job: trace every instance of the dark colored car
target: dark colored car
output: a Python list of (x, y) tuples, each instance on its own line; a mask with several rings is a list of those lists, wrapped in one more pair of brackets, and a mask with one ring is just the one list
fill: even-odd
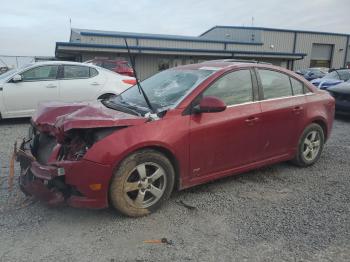
[(311, 80), (324, 77), (328, 72), (329, 69), (327, 68), (307, 68), (309, 69), (305, 69), (296, 71), (297, 74), (301, 75), (306, 79), (309, 81), (311, 81)]
[(113, 60), (103, 59), (95, 59), (88, 61), (85, 63), (90, 63), (104, 68), (115, 72), (119, 74), (129, 76), (134, 77), (134, 73), (132, 68), (128, 61), (124, 59), (117, 59)]
[(21, 168), (20, 184), (23, 191), (53, 205), (65, 203), (74, 207), (104, 208), (110, 205), (128, 216), (142, 216), (156, 210), (170, 195), (174, 188), (180, 190), (213, 180), (283, 161), (292, 160), (298, 165), (305, 167), (314, 164), (319, 158), (325, 142), (330, 135), (334, 116), (334, 99), (327, 92), (319, 90), (303, 78), (288, 70), (267, 64), (216, 61), (178, 67), (163, 71), (141, 82), (144, 91), (150, 103), (150, 108), (138, 86), (133, 86), (118, 96), (100, 102), (68, 104), (54, 103), (43, 105), (32, 119), (32, 125), (29, 134), (16, 152)]
[(350, 69), (337, 69), (331, 71), (322, 78), (312, 80), (311, 83), (317, 87), (323, 90), (327, 90), (329, 87), (337, 85), (350, 79)]
[(345, 82), (333, 87), (328, 88), (327, 90), (335, 99), (335, 109), (337, 114), (349, 115), (350, 117), (350, 80), (346, 82)]

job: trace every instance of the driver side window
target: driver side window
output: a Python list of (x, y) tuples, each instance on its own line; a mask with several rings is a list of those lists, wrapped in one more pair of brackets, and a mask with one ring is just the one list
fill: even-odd
[(214, 96), (222, 100), (229, 106), (248, 102), (253, 101), (252, 82), (250, 70), (238, 70), (240, 71), (235, 71), (227, 74), (220, 78), (215, 82), (206, 90), (204, 91), (203, 96)]
[(26, 71), (21, 74), (23, 82), (24, 81), (36, 81), (51, 80), (55, 80), (57, 76), (58, 68), (58, 66), (56, 65), (48, 66), (41, 66), (30, 69)]

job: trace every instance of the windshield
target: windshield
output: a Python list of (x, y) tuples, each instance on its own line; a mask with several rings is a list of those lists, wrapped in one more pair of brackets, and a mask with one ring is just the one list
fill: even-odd
[[(192, 70), (170, 69), (161, 72), (145, 80), (140, 83), (155, 111), (158, 112), (165, 110), (177, 104), (184, 97), (204, 80), (214, 72), (210, 70)], [(134, 107), (137, 107), (146, 112), (150, 111), (143, 96), (140, 93), (136, 84), (118, 96), (114, 97), (110, 101), (117, 104), (127, 104)]]
[(350, 79), (350, 70), (344, 69), (346, 70), (335, 70), (327, 74), (324, 78), (331, 79), (342, 80), (346, 81)]
[(324, 78), (329, 79), (334, 79), (339, 80), (339, 76), (337, 72), (335, 71), (331, 71), (333, 72), (327, 73), (324, 77)]

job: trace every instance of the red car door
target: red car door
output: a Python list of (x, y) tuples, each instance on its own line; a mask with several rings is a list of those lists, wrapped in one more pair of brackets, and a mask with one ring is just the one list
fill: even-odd
[(260, 102), (254, 100), (254, 96), (251, 71), (246, 69), (232, 72), (226, 74), (217, 80), (202, 93), (201, 97), (208, 96), (214, 96), (220, 98), (228, 105), (224, 112), (192, 114), (190, 120), (190, 173), (193, 176), (203, 176), (241, 166), (245, 164), (253, 162), (257, 157), (260, 131), (260, 112), (261, 114)]
[(261, 121), (262, 122), (261, 129), (262, 134), (261, 145), (260, 160), (290, 154), (297, 145), (300, 136), (303, 128), (303, 120), (305, 112), (305, 105), (306, 101), (303, 89), (303, 84), (297, 80), (281, 72), (275, 71), (268, 69), (258, 69), (259, 80), (263, 93), (263, 101), (261, 101), (261, 108), (262, 112)]

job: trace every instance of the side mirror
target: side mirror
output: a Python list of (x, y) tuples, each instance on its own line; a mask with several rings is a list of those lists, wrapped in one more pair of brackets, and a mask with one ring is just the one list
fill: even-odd
[(200, 101), (199, 105), (195, 106), (192, 110), (196, 113), (206, 113), (221, 112), (225, 110), (227, 106), (226, 106), (225, 102), (218, 98), (213, 96), (206, 96)]
[(22, 81), (22, 76), (18, 74), (16, 75), (12, 78), (12, 82), (14, 82), (14, 83)]

